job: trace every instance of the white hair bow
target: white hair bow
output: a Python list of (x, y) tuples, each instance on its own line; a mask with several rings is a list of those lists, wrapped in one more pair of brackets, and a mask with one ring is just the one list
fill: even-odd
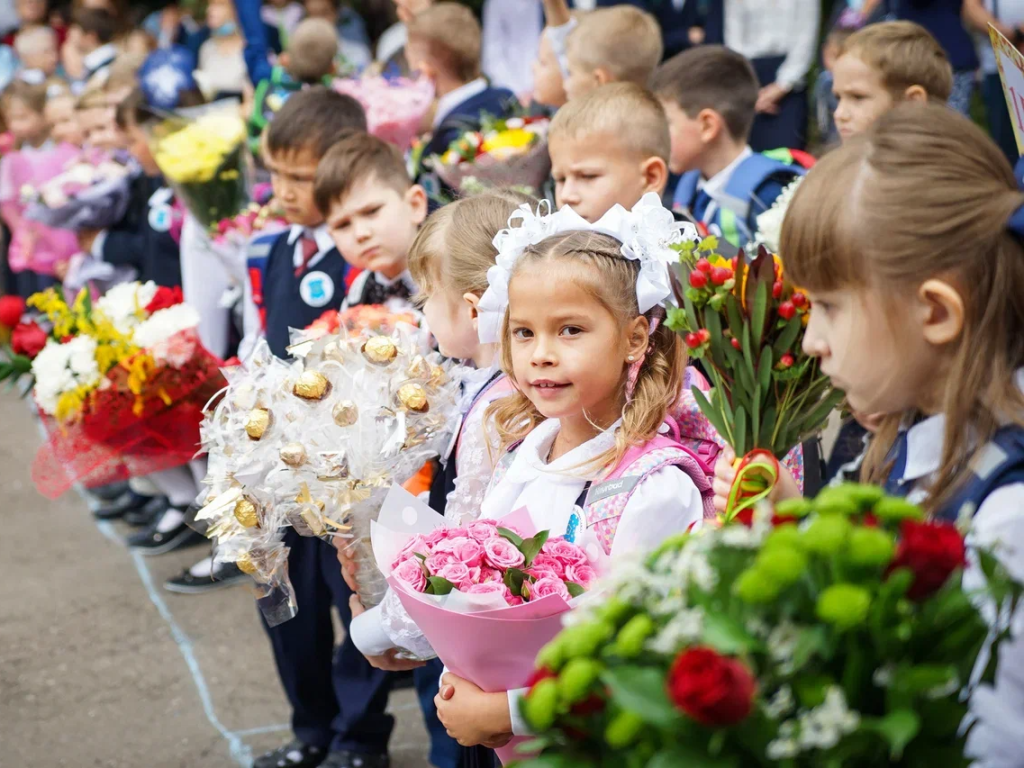
[(500, 342), (501, 327), (508, 304), (508, 286), (515, 264), (526, 248), (556, 234), (574, 231), (591, 231), (608, 235), (622, 242), (623, 258), (639, 261), (640, 267), (636, 288), (639, 311), (644, 314), (656, 305), (662, 305), (672, 292), (667, 265), (678, 261), (678, 254), (669, 247), (673, 244), (697, 238), (696, 229), (691, 225), (676, 222), (671, 212), (665, 208), (657, 194), (649, 192), (629, 211), (617, 204), (595, 223), (588, 222), (567, 206), (552, 214), (546, 200), (535, 212), (525, 203), (509, 218), (509, 227), (496, 235), (492, 243), (498, 252), (495, 265), (489, 269), (487, 275), (489, 287), (479, 302), (479, 337), (482, 344)]

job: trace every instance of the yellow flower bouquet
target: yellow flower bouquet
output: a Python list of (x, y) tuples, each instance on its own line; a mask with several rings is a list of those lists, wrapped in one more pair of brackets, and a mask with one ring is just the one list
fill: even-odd
[(251, 158), (248, 150), (245, 124), (233, 103), (209, 105), (198, 112), (182, 110), (169, 116), (151, 129), (150, 136), (154, 157), (159, 168), (181, 201), (202, 225), (212, 230), (222, 219), (231, 218), (245, 209), (251, 198)]

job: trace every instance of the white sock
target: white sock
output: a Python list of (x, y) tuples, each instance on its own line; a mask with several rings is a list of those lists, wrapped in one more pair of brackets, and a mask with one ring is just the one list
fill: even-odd
[(158, 522), (156, 527), (156, 531), (162, 533), (166, 533), (171, 531), (180, 526), (185, 521), (185, 516), (182, 511), (173, 507), (169, 507), (164, 513)]
[(189, 569), (189, 573), (194, 577), (199, 578), (209, 577), (213, 571), (213, 557), (209, 556), (198, 562)]
[(161, 495), (160, 491), (152, 481), (147, 477), (130, 478), (129, 483), (129, 488), (137, 494), (145, 496), (156, 496)]
[(179, 507), (187, 507), (196, 499), (199, 490), (188, 465), (184, 465), (153, 473), (149, 477), (167, 498), (172, 506)]

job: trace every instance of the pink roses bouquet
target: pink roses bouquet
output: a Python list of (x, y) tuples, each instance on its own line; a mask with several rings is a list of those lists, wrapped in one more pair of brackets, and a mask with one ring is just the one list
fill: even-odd
[(562, 538), (549, 539), (548, 530), (525, 539), (517, 529), (503, 527), (496, 520), (479, 520), (461, 528), (438, 528), (426, 535), (418, 534), (410, 539), (392, 565), (392, 577), (408, 590), (431, 595), (449, 595), (454, 589), (469, 595), (499, 595), (508, 606), (516, 606), (556, 594), (567, 602), (583, 594), (596, 579), (596, 573), (582, 548)]

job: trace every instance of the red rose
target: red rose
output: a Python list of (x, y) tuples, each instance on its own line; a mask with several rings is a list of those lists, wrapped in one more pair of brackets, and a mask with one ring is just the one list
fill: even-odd
[(942, 522), (920, 522), (906, 520), (902, 523), (901, 536), (894, 559), (888, 570), (907, 567), (914, 573), (914, 579), (907, 596), (914, 600), (922, 600), (940, 589), (955, 570), (965, 565), (965, 545), (962, 537), (954, 525)]
[(540, 667), (533, 671), (523, 687), (532, 691), (533, 687), (542, 680), (559, 677), (558, 675), (547, 667)]
[(144, 310), (150, 315), (160, 310), (174, 306), (183, 302), (183, 296), (181, 286), (176, 286), (173, 288), (162, 286), (157, 288), (156, 292), (151, 300)]
[(741, 524), (746, 527), (751, 528), (753, 524), (754, 510), (751, 506), (743, 510), (742, 510), (733, 517), (733, 521)]
[(25, 302), (20, 296), (2, 296), (0, 299), (0, 326), (12, 329), (19, 324), (26, 307)]
[(33, 360), (47, 343), (48, 336), (37, 324), (33, 323), (18, 323), (11, 334), (11, 348), (16, 354), (23, 355)]
[(700, 724), (711, 727), (729, 726), (743, 721), (751, 712), (756, 683), (748, 668), (737, 660), (725, 657), (708, 647), (695, 647), (682, 652), (676, 659), (669, 673), (667, 684), (669, 696), (676, 706)]

